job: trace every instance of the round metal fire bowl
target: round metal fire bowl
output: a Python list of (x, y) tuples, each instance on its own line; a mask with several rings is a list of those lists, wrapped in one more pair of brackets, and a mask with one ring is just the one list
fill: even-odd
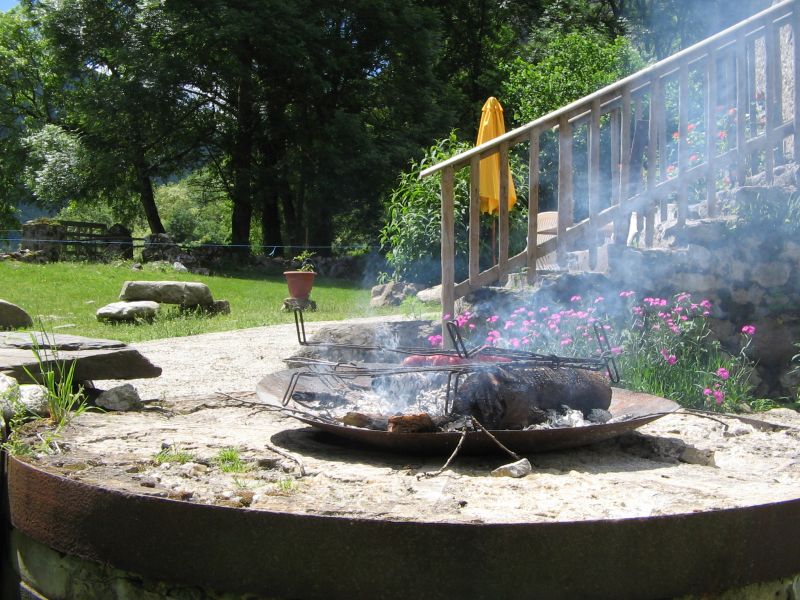
[(121, 492), (58, 476), (11, 457), (8, 472), (9, 508), (13, 526), (30, 537), (61, 552), (105, 563), (148, 578), (241, 593), (249, 592), (279, 598), (330, 599), (383, 598), (388, 599), (515, 598), (605, 598), (609, 599), (668, 598), (683, 594), (710, 592), (786, 577), (800, 572), (800, 554), (792, 550), (794, 541), (800, 538), (800, 499), (733, 509), (632, 519), (539, 523), (488, 524), (393, 521), (282, 513), (204, 505)]
[[(542, 430), (491, 430), (492, 435), (504, 445), (515, 452), (526, 453), (556, 450), (577, 447), (611, 439), (640, 427), (678, 409), (679, 405), (667, 399), (648, 394), (613, 388), (612, 400), (608, 411), (615, 417), (626, 415), (631, 417), (619, 422), (577, 427)], [(300, 415), (291, 415), (315, 428), (358, 443), (386, 450), (412, 454), (450, 454), (458, 444), (462, 434), (458, 432), (394, 433), (338, 424)], [(260, 381), (257, 387), (258, 396), (262, 401), (279, 406), (291, 370), (269, 375)], [(460, 451), (466, 454), (482, 454), (502, 452), (494, 441), (482, 431), (468, 432)]]

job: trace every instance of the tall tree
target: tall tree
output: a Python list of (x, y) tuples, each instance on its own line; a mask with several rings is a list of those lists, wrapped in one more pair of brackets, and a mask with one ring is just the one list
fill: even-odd
[(153, 179), (174, 174), (191, 163), (201, 125), (199, 118), (203, 102), (185, 90), (191, 64), (181, 50), (183, 46), (160, 2), (127, 0), (111, 3), (88, 0), (34, 1), (34, 13), (57, 58), (54, 66), (66, 90), (60, 123), (66, 130), (80, 135), (81, 141), (94, 158), (94, 179), (99, 188), (110, 197), (137, 197), (152, 233), (165, 232), (154, 198)]

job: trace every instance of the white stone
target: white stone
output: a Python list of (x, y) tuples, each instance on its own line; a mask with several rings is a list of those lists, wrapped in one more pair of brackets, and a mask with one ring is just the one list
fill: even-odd
[(189, 269), (180, 262), (176, 260), (173, 264), (173, 268), (176, 272), (180, 272), (183, 273), (189, 272)]
[(520, 478), (526, 476), (532, 472), (532, 466), (527, 458), (524, 458), (518, 461), (504, 465), (495, 469), (490, 474), (495, 477), (507, 477)]
[(214, 302), (211, 292), (207, 285), (199, 282), (163, 281), (125, 281), (120, 296), (120, 300), (131, 301), (151, 301), (170, 304), (177, 304), (189, 306), (202, 305), (210, 305)]
[(441, 285), (436, 285), (436, 286), (419, 291), (416, 296), (420, 301), (425, 302), (441, 302)]
[(5, 420), (9, 420), (13, 416), (15, 405), (19, 403), (20, 397), (20, 387), (17, 380), (0, 372), (0, 407), (2, 407), (2, 414)]
[(19, 386), (20, 392), (20, 401), (31, 414), (42, 417), (46, 417), (50, 415), (49, 402), (49, 391), (45, 386), (37, 384), (25, 384)]
[(753, 270), (752, 279), (765, 288), (778, 287), (785, 285), (789, 279), (791, 272), (791, 266), (784, 262), (774, 262), (770, 263), (763, 263), (757, 268)]
[(134, 301), (130, 302), (123, 301), (111, 303), (97, 310), (96, 315), (97, 319), (101, 321), (134, 321), (138, 319), (146, 320), (155, 317), (159, 307), (158, 302), (148, 301)]

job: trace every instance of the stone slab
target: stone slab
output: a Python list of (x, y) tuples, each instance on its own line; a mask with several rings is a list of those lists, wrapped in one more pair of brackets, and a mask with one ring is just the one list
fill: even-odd
[[(134, 379), (158, 377), (161, 373), (161, 368), (153, 364), (138, 351), (119, 341), (87, 338), (78, 336), (57, 334), (47, 335), (35, 333), (44, 363), (53, 368), (58, 361), (76, 362), (74, 377), (76, 381), (91, 381), (113, 379)], [(9, 333), (0, 335), (0, 371), (9, 375), (22, 382), (32, 381), (26, 372), (37, 373), (39, 369), (38, 361), (33, 351), (34, 344), (29, 333)], [(57, 356), (54, 356), (53, 349), (57, 349)]]

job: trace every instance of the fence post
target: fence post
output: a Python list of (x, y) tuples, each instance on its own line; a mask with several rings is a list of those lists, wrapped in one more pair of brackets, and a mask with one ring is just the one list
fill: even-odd
[(573, 218), (573, 187), (572, 180), (573, 174), (572, 147), (573, 143), (572, 132), (572, 127), (566, 114), (562, 114), (559, 118), (558, 130), (559, 134), (558, 188), (558, 205), (557, 242), (557, 261), (559, 266), (564, 267), (566, 263), (566, 254), (565, 233), (568, 226), (572, 224)]
[(537, 128), (533, 128), (530, 133), (529, 150), (529, 187), (528, 210), (527, 253), (526, 261), (527, 269), (527, 284), (533, 284), (536, 279), (536, 263), (538, 256), (538, 229), (539, 195), (539, 157), (540, 147), (539, 132)]

